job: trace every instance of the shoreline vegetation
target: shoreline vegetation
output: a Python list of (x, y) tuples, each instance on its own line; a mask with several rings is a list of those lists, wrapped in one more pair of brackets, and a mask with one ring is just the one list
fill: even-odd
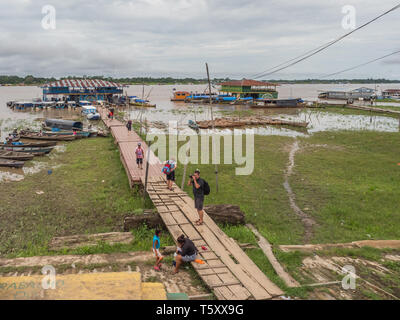
[[(250, 176), (236, 176), (234, 165), (219, 165), (219, 193), (212, 192), (206, 199), (207, 204), (237, 204), (246, 215), (246, 220), (257, 228), (261, 234), (273, 244), (303, 244), (304, 227), (291, 208), (283, 183), (289, 155), (288, 149), (295, 140), (299, 141), (301, 149), (295, 157), (295, 169), (290, 181), (299, 206), (318, 222), (312, 243), (341, 242), (374, 239), (400, 239), (400, 218), (396, 210), (396, 203), (390, 200), (400, 198), (398, 159), (400, 159), (398, 133), (339, 131), (318, 133), (309, 138), (297, 138), (277, 136), (255, 136), (255, 170)], [(49, 176), (45, 170), (33, 175), (27, 175), (23, 181), (2, 183), (4, 190), (0, 196), (0, 216), (7, 227), (1, 235), (0, 255), (22, 256), (48, 254), (47, 245), (51, 237), (87, 233), (122, 231), (123, 219), (126, 215), (142, 213), (144, 209), (150, 209), (154, 207), (148, 198), (145, 202), (137, 189), (130, 189), (124, 168), (120, 162), (118, 150), (110, 139), (94, 138), (67, 143), (66, 151), (57, 160), (43, 159), (50, 165), (61, 165)], [(216, 189), (213, 165), (196, 165), (188, 164), (187, 173), (199, 168), (212, 189)], [(227, 226), (223, 228), (228, 235), (243, 243), (249, 242), (245, 226), (235, 227)], [(180, 186), (182, 179), (182, 172), (178, 171), (176, 180)], [(192, 196), (190, 188), (185, 186), (183, 190)], [(329, 182), (320, 180), (321, 171)], [(137, 241), (147, 241), (138, 233)], [(36, 191), (43, 191), (45, 195), (39, 196)], [(376, 212), (383, 213), (378, 219)], [(386, 170), (382, 177), (382, 167)]]
[[(188, 77), (184, 78), (162, 77), (131, 77), (117, 78), (101, 76), (71, 76), (58, 78), (52, 77), (36, 77), (32, 75), (28, 75), (23, 77), (14, 75), (0, 75), (0, 86), (39, 86), (49, 82), (66, 79), (72, 80), (77, 79), (98, 79), (118, 82), (127, 85), (186, 85), (207, 84), (207, 78), (196, 78)], [(274, 83), (285, 84), (369, 84), (373, 83), (388, 84), (400, 83), (400, 80), (386, 79), (378, 79), (369, 78), (365, 79), (331, 79), (327, 80), (313, 79), (297, 79), (293, 80), (283, 79), (266, 79), (260, 80)], [(215, 78), (211, 81), (215, 83), (234, 80), (229, 78)]]
[[(283, 252), (277, 245), (304, 244), (305, 227), (292, 209), (284, 185), (291, 145), (297, 141), (300, 147), (294, 156), (293, 174), (288, 179), (295, 196), (297, 205), (316, 222), (310, 243), (340, 243), (361, 240), (384, 239), (400, 239), (400, 219), (395, 200), (400, 197), (400, 173), (398, 161), (400, 157), (400, 144), (397, 133), (354, 131), (331, 131), (317, 133), (309, 137), (255, 136), (255, 170), (250, 176), (235, 176), (235, 165), (218, 165), (219, 192), (215, 193), (215, 169), (213, 164), (187, 165), (187, 175), (199, 167), (202, 176), (210, 185), (212, 191), (205, 204), (237, 204), (246, 215), (246, 222), (251, 224), (271, 243), (276, 258), (293, 277), (303, 285), (316, 282), (304, 277), (304, 259), (312, 259), (312, 254), (297, 252)], [(2, 192), (0, 196), (0, 216), (5, 227), (0, 234), (0, 258), (7, 258), (71, 254), (82, 255), (121, 253), (150, 250), (153, 231), (145, 226), (130, 231), (134, 237), (133, 243), (111, 245), (100, 241), (96, 246), (51, 251), (48, 243), (54, 236), (62, 236), (122, 231), (124, 216), (142, 214), (144, 210), (154, 208), (148, 197), (143, 203), (143, 197), (137, 188), (131, 189), (116, 146), (111, 138), (98, 138), (66, 142), (66, 149), (62, 156), (54, 159), (43, 158), (44, 164), (59, 166), (49, 175), (45, 169), (38, 173), (26, 176), (23, 181), (2, 183)], [(238, 242), (250, 244), (253, 248), (243, 249), (246, 253), (266, 275), (288, 295), (303, 298), (321, 298), (318, 294), (322, 289), (303, 286), (299, 288), (288, 288), (275, 271), (263, 252), (258, 246), (254, 234), (245, 226), (220, 225), (223, 231)], [(324, 260), (337, 256), (354, 259), (359, 258), (379, 264), (386, 254), (398, 254), (398, 252), (366, 248), (357, 250), (338, 250), (317, 253)], [(379, 283), (387, 290), (395, 294), (399, 284), (397, 274), (399, 266), (398, 262), (385, 262), (385, 266), (396, 273), (388, 280), (379, 279)], [(162, 245), (174, 245), (173, 240), (168, 232), (163, 232)], [(365, 289), (358, 298), (370, 298), (373, 291)], [(183, 170), (177, 171), (176, 183), (181, 184)], [(185, 185), (184, 190), (192, 197), (191, 188)], [(0, 272), (15, 272), (20, 270), (5, 270)], [(195, 272), (190, 269), (195, 279)]]

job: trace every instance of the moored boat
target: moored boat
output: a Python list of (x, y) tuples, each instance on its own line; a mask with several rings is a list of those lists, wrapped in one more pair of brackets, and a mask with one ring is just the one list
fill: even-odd
[[(68, 136), (71, 135), (71, 137), (74, 133), (74, 131), (68, 130), (60, 130), (57, 128), (52, 128), (44, 126), (43, 127), (44, 133), (47, 135), (51, 134)], [(87, 137), (92, 136), (93, 131), (75, 131), (77, 136)]]
[(58, 143), (55, 141), (46, 141), (42, 142), (32, 142), (28, 143), (20, 142), (9, 144), (3, 144), (6, 146), (25, 147), (51, 147), (56, 145)]
[(32, 160), (34, 157), (34, 155), (32, 154), (20, 152), (6, 151), (0, 151), (0, 159), (15, 160), (21, 161), (25, 161)]
[(184, 102), (187, 97), (191, 95), (191, 93), (186, 91), (176, 91), (173, 93), (173, 97), (169, 100), (176, 102)]
[(7, 167), (22, 168), (24, 166), (24, 162), (22, 161), (8, 160), (4, 159), (0, 159), (0, 167)]
[(93, 113), (87, 114), (87, 119), (90, 120), (100, 120), (101, 117), (99, 113), (97, 112)]
[(76, 139), (76, 136), (71, 135), (65, 135), (49, 134), (45, 134), (41, 135), (37, 133), (20, 133), (21, 138), (26, 139), (42, 140), (55, 141), (72, 141)]
[(55, 147), (33, 147), (15, 146), (11, 146), (1, 145), (0, 147), (0, 151), (9, 151), (18, 152), (31, 153), (35, 155), (38, 154), (46, 154), (50, 153), (53, 149)]

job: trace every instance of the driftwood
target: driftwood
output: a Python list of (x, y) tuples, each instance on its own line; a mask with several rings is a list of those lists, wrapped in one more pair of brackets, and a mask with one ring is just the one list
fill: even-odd
[[(255, 116), (250, 117), (245, 117), (237, 118), (239, 117), (225, 118), (218, 118), (214, 120), (214, 126), (217, 128), (223, 128), (242, 127), (247, 126), (268, 125), (284, 125), (307, 128), (308, 124), (307, 122), (298, 122), (286, 120), (276, 119), (271, 118), (267, 117)], [(207, 120), (203, 121), (197, 121), (199, 128), (204, 129), (212, 128), (213, 124), (211, 120)]]
[[(244, 213), (240, 210), (239, 206), (227, 205), (213, 205), (211, 206), (207, 206), (204, 208), (207, 213), (215, 222), (220, 223), (236, 225), (245, 223), (245, 217)], [(124, 220), (124, 231), (128, 231), (139, 227), (144, 224), (151, 228), (166, 228), (159, 214), (151, 211), (146, 214), (138, 215), (126, 216)]]
[(204, 208), (207, 213), (215, 222), (234, 225), (245, 224), (245, 214), (241, 211), (239, 206), (222, 204), (218, 205), (207, 206)]
[(64, 248), (72, 249), (85, 246), (93, 246), (97, 245), (100, 241), (110, 244), (122, 243), (127, 244), (131, 243), (134, 239), (133, 235), (129, 232), (110, 232), (112, 233), (90, 234), (84, 234), (69, 236), (60, 237), (56, 237), (51, 240), (49, 244), (49, 250), (60, 250)]

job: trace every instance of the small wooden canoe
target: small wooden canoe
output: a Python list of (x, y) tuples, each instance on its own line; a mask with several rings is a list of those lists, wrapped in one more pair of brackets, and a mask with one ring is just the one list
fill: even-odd
[(7, 151), (20, 152), (36, 154), (46, 154), (50, 153), (53, 149), (55, 147), (26, 147), (20, 146), (22, 147), (16, 146), (0, 146), (0, 151)]
[(41, 142), (30, 142), (28, 143), (22, 142), (22, 144), (10, 145), (6, 144), (5, 146), (20, 147), (50, 147), (58, 145), (56, 141), (43, 141)]
[(7, 167), (22, 168), (24, 166), (24, 162), (22, 161), (8, 160), (4, 159), (0, 159), (0, 167)]
[(53, 135), (45, 135), (45, 134), (41, 136), (38, 134), (21, 134), (21, 138), (26, 139), (42, 140), (55, 141), (72, 141), (76, 139), (76, 136), (71, 136)]
[[(69, 136), (73, 136), (73, 131), (63, 131), (65, 130), (57, 131), (52, 131), (51, 128), (45, 127), (44, 130), (44, 134), (49, 135)], [(78, 136), (87, 137), (91, 136), (91, 132), (87, 131), (76, 131), (76, 135)]]
[(34, 155), (29, 153), (18, 152), (8, 151), (0, 151), (0, 159), (15, 160), (21, 161), (25, 161), (32, 160), (34, 157)]

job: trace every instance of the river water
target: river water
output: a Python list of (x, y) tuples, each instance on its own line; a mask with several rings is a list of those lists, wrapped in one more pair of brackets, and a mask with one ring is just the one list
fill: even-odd
[[(291, 129), (268, 126), (256, 129), (256, 133), (268, 135), (284, 135), (294, 136), (329, 130), (371, 130), (395, 132), (399, 130), (399, 123), (397, 119), (381, 115), (348, 115), (344, 116), (333, 112), (322, 112), (317, 109), (256, 109), (259, 114), (298, 121), (309, 121), (309, 128), (306, 133)], [(211, 118), (210, 108), (206, 105), (190, 104), (170, 101), (173, 89), (194, 92), (203, 92), (207, 89), (205, 85), (157, 85), (144, 87), (144, 97), (148, 96), (149, 100), (157, 105), (157, 108), (130, 108), (129, 116), (132, 120), (141, 117), (151, 121), (167, 122), (172, 120), (177, 121), (181, 127), (186, 127), (188, 120), (202, 120)], [(6, 107), (6, 102), (10, 100), (28, 100), (41, 97), (42, 91), (40, 87), (0, 87), (0, 138), (3, 139), (14, 127), (31, 126), (37, 127), (41, 122), (36, 120), (49, 117), (60, 117), (72, 119), (80, 116), (79, 111), (65, 110), (25, 111), (13, 111)], [(295, 85), (280, 85), (278, 89), (280, 98), (295, 98), (299, 97), (311, 101), (316, 100), (319, 92), (327, 90), (351, 90), (362, 86), (381, 89), (396, 88), (400, 86), (395, 84), (349, 84), (333, 85), (311, 84), (297, 84)], [(212, 107), (217, 117), (223, 115), (223, 111), (245, 111), (249, 107), (241, 106), (222, 105)], [(143, 96), (143, 86), (137, 85), (125, 89), (128, 95)], [(391, 102), (390, 105), (397, 105)]]
[[(382, 115), (344, 115), (331, 111), (324, 111), (317, 109), (256, 109), (258, 114), (296, 121), (305, 121), (309, 122), (308, 130), (302, 130), (269, 126), (265, 126), (254, 129), (256, 134), (266, 135), (297, 136), (306, 136), (320, 131), (345, 130), (369, 130), (393, 132), (399, 132), (399, 119)], [(203, 92), (207, 89), (205, 85), (158, 85), (144, 87), (144, 97), (148, 97), (152, 104), (156, 104), (157, 108), (139, 108), (131, 107), (128, 112), (128, 117), (135, 120), (141, 117), (150, 121), (159, 121), (166, 124), (170, 121), (177, 121), (181, 133), (193, 134), (192, 130), (187, 127), (188, 120), (196, 120), (211, 119), (211, 113), (208, 105), (188, 104), (170, 101), (174, 89), (193, 92)], [(60, 117), (70, 119), (77, 119), (81, 116), (78, 110), (14, 111), (6, 107), (6, 102), (12, 100), (29, 100), (42, 97), (42, 90), (38, 87), (0, 87), (0, 137), (2, 141), (13, 128), (31, 127), (39, 129), (42, 118)], [(328, 90), (351, 90), (362, 86), (375, 88), (375, 84), (365, 85), (350, 84), (336, 85), (296, 84), (298, 85), (280, 85), (278, 89), (280, 98), (302, 98), (309, 101), (317, 100), (318, 92)], [(22, 180), (26, 174), (31, 174), (46, 169), (40, 161), (31, 161), (22, 169), (0, 169), (0, 181), (15, 181)], [(213, 105), (214, 117), (223, 116), (225, 111), (245, 111), (250, 108), (245, 106)], [(143, 86), (130, 86), (125, 89), (128, 95), (143, 96)], [(376, 86), (382, 90), (390, 88), (399, 88), (397, 84), (381, 84)], [(60, 150), (49, 155), (56, 157)], [(227, 130), (219, 130), (220, 133), (231, 132)], [(389, 105), (396, 105), (400, 108), (400, 104), (389, 103)]]

